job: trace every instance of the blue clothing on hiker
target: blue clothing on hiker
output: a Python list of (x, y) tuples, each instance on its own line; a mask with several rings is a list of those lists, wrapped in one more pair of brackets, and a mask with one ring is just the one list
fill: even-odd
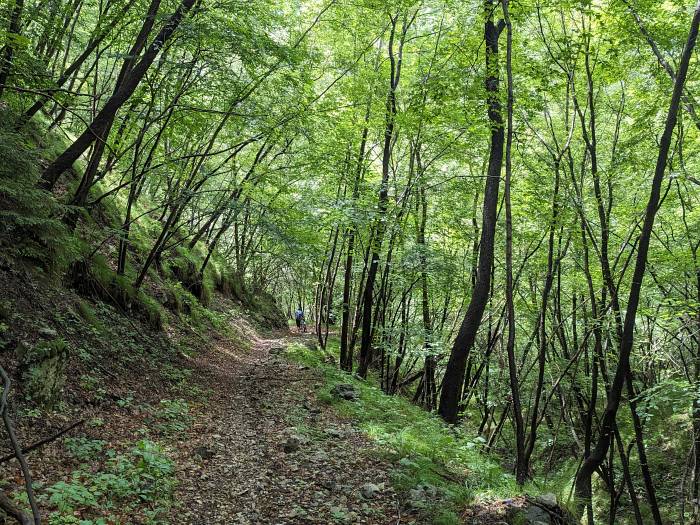
[(302, 310), (300, 309), (298, 309), (295, 313), (295, 317), (297, 320), (301, 320), (302, 319), (304, 315)]

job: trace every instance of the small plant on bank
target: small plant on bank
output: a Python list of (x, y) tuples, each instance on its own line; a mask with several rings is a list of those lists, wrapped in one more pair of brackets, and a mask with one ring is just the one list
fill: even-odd
[(89, 374), (85, 374), (80, 377), (80, 386), (92, 395), (96, 401), (100, 402), (105, 400), (107, 396), (107, 392), (103, 386), (101, 380), (97, 377)]
[(156, 428), (164, 434), (172, 434), (185, 431), (191, 423), (192, 419), (189, 413), (189, 404), (184, 399), (170, 400), (165, 399), (160, 401), (159, 405), (155, 411), (155, 416), (158, 421)]
[(91, 439), (84, 437), (77, 437), (73, 438), (69, 437), (64, 440), (65, 448), (71, 456), (81, 461), (84, 461), (96, 459), (105, 447), (106, 441)]
[[(141, 440), (126, 454), (117, 454), (113, 449), (104, 449), (104, 441), (77, 438), (66, 443), (70, 453), (87, 461), (74, 471), (69, 480), (56, 483), (46, 489), (49, 504), (54, 509), (49, 518), (49, 525), (87, 525), (114, 524), (125, 525), (132, 522), (135, 516), (139, 516), (139, 522), (153, 525), (165, 523), (163, 519), (173, 504), (173, 492), (175, 487), (174, 466), (161, 447), (150, 440)], [(99, 460), (103, 460), (101, 468), (96, 468), (95, 463)]]

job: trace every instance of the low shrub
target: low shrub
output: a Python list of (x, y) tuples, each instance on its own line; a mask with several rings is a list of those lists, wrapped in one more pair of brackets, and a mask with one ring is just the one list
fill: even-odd
[(173, 434), (182, 432), (188, 428), (191, 423), (192, 418), (189, 412), (189, 404), (184, 399), (171, 400), (165, 399), (160, 401), (159, 406), (154, 410), (154, 415), (157, 420), (156, 428), (164, 434)]

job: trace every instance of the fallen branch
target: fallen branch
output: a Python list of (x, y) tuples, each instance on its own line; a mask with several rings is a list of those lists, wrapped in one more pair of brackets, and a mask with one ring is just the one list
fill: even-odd
[(8, 414), (7, 405), (7, 400), (11, 384), (10, 378), (2, 366), (0, 366), (0, 376), (3, 382), (3, 391), (0, 400), (0, 415), (2, 418), (16, 458), (18, 459), (25, 482), (25, 488), (32, 512), (34, 525), (41, 525), (41, 517), (33, 489), (31, 474), (26, 459), (22, 453), (15, 432)]
[[(55, 440), (62, 436), (71, 430), (85, 423), (85, 420), (80, 420), (62, 429), (58, 432), (33, 444), (26, 447), (21, 450), (21, 454), (26, 454)], [(0, 458), (0, 464), (7, 462), (16, 457), (14, 453), (12, 453)]]
[(0, 509), (6, 513), (10, 517), (14, 519), (22, 525), (31, 525), (32, 521), (26, 514), (16, 507), (8, 497), (1, 493), (0, 494)]

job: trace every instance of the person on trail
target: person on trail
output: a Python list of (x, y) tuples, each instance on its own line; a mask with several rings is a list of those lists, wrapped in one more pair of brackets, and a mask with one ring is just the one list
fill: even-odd
[(296, 310), (295, 315), (295, 319), (298, 332), (301, 332), (303, 326), (304, 329), (305, 328), (304, 317), (304, 313), (301, 307), (301, 306)]

